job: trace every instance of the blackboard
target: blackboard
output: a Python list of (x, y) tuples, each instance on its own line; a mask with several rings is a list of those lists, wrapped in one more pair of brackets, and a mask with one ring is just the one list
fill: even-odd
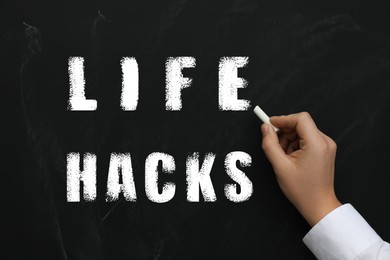
[[(83, 1), (2, 1), (0, 21), (1, 35), (0, 45), (3, 117), (2, 182), (3, 193), (1, 242), (3, 259), (315, 259), (301, 241), (310, 228), (280, 191), (271, 167), (261, 149), (260, 121), (251, 110), (259, 104), (270, 116), (308, 111), (322, 130), (338, 143), (335, 184), (338, 197), (344, 203), (351, 202), (385, 241), (390, 241), (390, 202), (388, 165), (390, 93), (390, 52), (389, 11), (385, 1), (259, 1), (252, 0)], [(93, 202), (69, 203), (66, 199), (66, 157), (68, 152), (93, 153), (97, 156), (97, 199)], [(249, 58), (248, 66), (239, 70), (238, 75), (248, 81), (247, 88), (239, 90), (238, 97), (252, 102), (247, 111), (221, 111), (218, 106), (218, 68), (221, 57), (244, 56)], [(165, 179), (176, 184), (176, 194), (169, 202), (158, 204), (147, 199), (144, 187), (145, 158), (152, 152), (163, 152), (174, 156), (176, 164), (175, 171)], [(217, 154), (211, 173), (217, 200), (213, 202), (187, 202), (186, 197), (185, 163), (188, 153), (199, 152), (201, 157), (210, 152)], [(105, 202), (105, 193), (110, 156), (113, 152), (131, 153), (138, 200), (130, 203), (121, 197), (115, 202)], [(243, 171), (253, 183), (253, 194), (247, 201), (236, 203), (229, 201), (224, 194), (224, 185), (233, 182), (224, 171), (224, 156), (233, 151), (244, 151), (252, 157), (252, 164)], [(197, 58), (195, 68), (183, 69), (184, 76), (193, 79), (192, 85), (182, 91), (182, 111), (166, 111), (165, 106), (165, 64), (167, 57), (190, 56)], [(85, 57), (86, 96), (97, 100), (97, 111), (68, 111), (69, 87), (68, 59), (72, 56)], [(136, 57), (139, 67), (139, 103), (136, 111), (123, 111), (119, 104), (121, 92), (121, 57)]]

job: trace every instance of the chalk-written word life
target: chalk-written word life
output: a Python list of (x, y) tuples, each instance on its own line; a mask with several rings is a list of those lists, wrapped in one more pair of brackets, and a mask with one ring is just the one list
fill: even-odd
[[(234, 57), (220, 57), (219, 66), (218, 102), (220, 111), (246, 111), (250, 106), (250, 100), (238, 99), (238, 89), (246, 87), (248, 83), (244, 78), (238, 77), (238, 68), (244, 68), (248, 63), (248, 57)], [(182, 71), (185, 68), (194, 68), (197, 60), (193, 57), (169, 57), (166, 61), (165, 68), (166, 74), (165, 109), (169, 111), (180, 111), (182, 107), (181, 93), (183, 89), (190, 87), (193, 79), (183, 76)], [(68, 63), (70, 87), (68, 106), (68, 110), (75, 111), (93, 111), (97, 109), (97, 100), (85, 98), (84, 57), (70, 57)], [(139, 74), (138, 63), (134, 57), (125, 57), (121, 59), (122, 77), (122, 90), (120, 100), (120, 106), (125, 111), (133, 111), (137, 109), (139, 94)]]

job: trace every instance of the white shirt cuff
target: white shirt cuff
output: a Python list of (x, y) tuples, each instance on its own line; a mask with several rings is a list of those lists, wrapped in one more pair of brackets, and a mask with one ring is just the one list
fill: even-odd
[(344, 204), (331, 212), (318, 222), (306, 235), (303, 239), (303, 241), (306, 245), (318, 259), (333, 259), (342, 260), (346, 259), (350, 260), (355, 258), (362, 252), (377, 242), (382, 240), (364, 219), (354, 208), (351, 204)]

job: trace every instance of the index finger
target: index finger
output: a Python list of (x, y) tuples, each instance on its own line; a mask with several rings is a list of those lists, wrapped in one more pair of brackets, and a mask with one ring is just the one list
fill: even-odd
[(303, 139), (312, 140), (317, 137), (319, 133), (316, 125), (309, 113), (305, 112), (300, 113), (292, 114), (284, 116), (274, 116), (270, 118), (271, 123), (282, 130), (288, 131), (295, 131), (299, 137)]

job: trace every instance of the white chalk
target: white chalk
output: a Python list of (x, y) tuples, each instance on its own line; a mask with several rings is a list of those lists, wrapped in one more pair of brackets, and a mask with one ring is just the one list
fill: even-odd
[(276, 132), (280, 131), (277, 127), (273, 126), (270, 122), (270, 119), (266, 113), (258, 106), (256, 106), (253, 111), (254, 111), (254, 112), (263, 122), (272, 126), (275, 131)]

